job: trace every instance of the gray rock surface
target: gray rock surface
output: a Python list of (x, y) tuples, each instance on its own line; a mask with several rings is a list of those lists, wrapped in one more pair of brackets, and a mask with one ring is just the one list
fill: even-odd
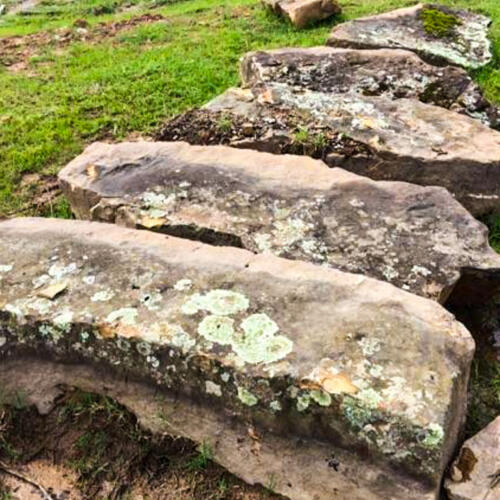
[(240, 246), (252, 251), (315, 263), (384, 280), (404, 289), (444, 303), (461, 277), (463, 269), (478, 270), (500, 269), (500, 257), (489, 247), (486, 227), (476, 220), (444, 189), (397, 182), (379, 182), (355, 175), (338, 168), (330, 169), (321, 161), (290, 155), (275, 155), (220, 146), (201, 147), (180, 143), (137, 142), (113, 145), (96, 142), (59, 173), (60, 182), (77, 218), (116, 223), (134, 228), (145, 228), (215, 244)]
[(444, 484), (450, 500), (500, 500), (500, 415), (488, 426), (464, 443), (457, 458), (453, 463), (450, 470), (449, 477)]
[(379, 48), (396, 48), (412, 50), (428, 61), (435, 64), (450, 64), (475, 69), (488, 64), (492, 59), (491, 43), (488, 37), (488, 30), (491, 20), (482, 15), (432, 4), (419, 4), (412, 7), (400, 9), (379, 15), (357, 19), (337, 26), (333, 29), (327, 45), (362, 49)]
[(475, 120), (436, 106), (427, 105), (413, 99), (391, 100), (385, 97), (364, 96), (359, 94), (335, 94), (298, 89), (283, 83), (268, 83), (253, 89), (231, 89), (211, 102), (200, 112), (191, 112), (170, 122), (158, 136), (161, 140), (184, 140), (196, 144), (222, 144), (277, 153), (290, 152), (322, 157), (329, 166), (338, 166), (355, 173), (379, 180), (397, 180), (423, 185), (435, 185), (446, 187), (474, 215), (500, 211), (500, 134)]
[(324, 20), (340, 13), (341, 9), (337, 0), (262, 0), (262, 3), (277, 14), (286, 17), (297, 27), (302, 28), (319, 21)]
[[(53, 366), (77, 365), (63, 377), (70, 383), (73, 372), (78, 383), (80, 364), (92, 372), (86, 379), (98, 387), (107, 376), (140, 381), (183, 401), (188, 408), (197, 404), (238, 426), (252, 424), (287, 440), (288, 447), (271, 446), (275, 456), (290, 456), (297, 437), (316, 450), (305, 465), (306, 471), (319, 462), (318, 450), (347, 450), (351, 456), (350, 469), (355, 470), (357, 451), (365, 458), (357, 464), (364, 474), (331, 476), (330, 491), (337, 487), (340, 497), (355, 489), (364, 498), (436, 498), (443, 470), (453, 451), (465, 412), (465, 394), (474, 344), (467, 330), (438, 304), (370, 278), (270, 256), (256, 255), (236, 248), (218, 248), (144, 231), (129, 230), (113, 225), (50, 219), (16, 219), (0, 223), (0, 354), (3, 366), (36, 356), (35, 364), (47, 359)], [(301, 491), (290, 498), (314, 498), (318, 491), (314, 479), (310, 488), (298, 481)], [(237, 474), (246, 464), (226, 450), (225, 460)], [(23, 362), (23, 371), (37, 391), (38, 370)], [(252, 467), (246, 475), (264, 483), (268, 459), (257, 472)], [(227, 425), (211, 429), (210, 437), (233, 431)], [(21, 377), (10, 371), (10, 386), (21, 383)], [(396, 476), (381, 472), (380, 468), (394, 467)], [(189, 412), (182, 415), (185, 427), (189, 425)], [(133, 391), (133, 397), (142, 402), (141, 391)], [(301, 451), (293, 459), (307, 460)], [(294, 476), (285, 480), (297, 485)], [(99, 369), (104, 375), (91, 377)]]
[(447, 108), (473, 117), (494, 128), (500, 128), (500, 118), (498, 109), (485, 100), (478, 85), (474, 83), (465, 70), (452, 66), (438, 67), (426, 63), (412, 52), (394, 49), (362, 50), (325, 47), (313, 47), (311, 48), (288, 48), (265, 51), (251, 52), (242, 57), (241, 68), (242, 83), (246, 87), (252, 87), (261, 83), (282, 83), (298, 88), (330, 93), (358, 93), (369, 96), (385, 96), (392, 99), (405, 98), (413, 98), (425, 103)]

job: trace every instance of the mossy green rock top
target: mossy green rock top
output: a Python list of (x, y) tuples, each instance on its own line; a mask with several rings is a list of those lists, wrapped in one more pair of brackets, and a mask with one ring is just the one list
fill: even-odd
[(380, 15), (358, 19), (334, 27), (327, 44), (338, 47), (363, 48), (399, 48), (413, 51), (429, 62), (439, 64), (450, 64), (476, 70), (492, 61), (491, 43), (488, 37), (488, 31), (491, 21), (486, 16), (433, 4), (420, 4), (413, 7), (400, 9)]
[(466, 389), (474, 344), (469, 332), (438, 304), (370, 278), (233, 248), (219, 248), (181, 239), (99, 223), (40, 219), (16, 219), (0, 223), (0, 357), (6, 359), (26, 355), (65, 363), (94, 364), (212, 407), (234, 418), (271, 430), (276, 434), (314, 438), (340, 448), (355, 450), (375, 462), (388, 464), (436, 489), (453, 450), (465, 415)]

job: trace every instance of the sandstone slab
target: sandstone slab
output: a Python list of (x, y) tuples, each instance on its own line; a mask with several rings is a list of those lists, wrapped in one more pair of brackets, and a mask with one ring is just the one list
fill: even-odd
[(417, 99), (422, 102), (450, 109), (478, 119), (492, 128), (500, 128), (500, 118), (498, 109), (487, 102), (483, 96), (479, 87), (463, 69), (452, 66), (438, 67), (426, 63), (412, 52), (394, 49), (362, 50), (325, 47), (314, 47), (310, 48), (288, 48), (247, 53), (242, 59), (241, 66), (242, 85), (250, 88), (261, 83), (283, 83), (293, 87), (329, 93), (357, 93), (368, 96), (386, 96), (392, 99), (404, 98)]
[(333, 29), (327, 45), (362, 49), (383, 48), (396, 48), (414, 51), (424, 59), (434, 64), (450, 64), (475, 69), (488, 64), (492, 59), (491, 43), (488, 38), (488, 30), (492, 20), (482, 15), (433, 4), (419, 4), (412, 7), (400, 9), (380, 15), (357, 19), (337, 26)]
[(297, 27), (302, 28), (313, 23), (324, 20), (335, 15), (340, 14), (341, 10), (337, 0), (262, 0), (263, 4), (279, 15), (286, 17)]
[(448, 110), (409, 99), (391, 100), (385, 97), (365, 96), (358, 94), (335, 94), (298, 89), (283, 83), (270, 83), (249, 89), (231, 89), (211, 102), (201, 111), (179, 117), (167, 125), (158, 137), (163, 140), (184, 140), (197, 144), (226, 144), (236, 147), (254, 149), (276, 153), (297, 153), (322, 158), (330, 166), (338, 166), (360, 175), (364, 175), (376, 180), (398, 180), (423, 185), (435, 185), (445, 187), (474, 215), (500, 211), (500, 134), (475, 120)]
[[(442, 473), (453, 451), (465, 412), (465, 392), (474, 344), (467, 330), (437, 303), (402, 291), (391, 285), (365, 277), (232, 248), (219, 248), (148, 232), (89, 222), (39, 219), (16, 219), (0, 223), (0, 354), (3, 366), (24, 359), (47, 360), (52, 365), (80, 366), (144, 384), (168, 395), (200, 406), (237, 425), (254, 425), (282, 439), (301, 438), (307, 448), (320, 442), (312, 460), (319, 464), (318, 450), (339, 449), (350, 455), (352, 466), (360, 454), (368, 467), (362, 476), (332, 478), (329, 489), (337, 488), (341, 497), (360, 489), (370, 493), (362, 498), (399, 498), (410, 482), (417, 489), (404, 491), (403, 498), (435, 498)], [(316, 492), (303, 485), (302, 493), (288, 495), (294, 498), (314, 498)], [(407, 480), (382, 479), (378, 465)], [(42, 291), (64, 282), (64, 287), (50, 300)], [(238, 473), (248, 463), (232, 463), (232, 471)], [(251, 470), (251, 475), (260, 474), (262, 482), (268, 470)], [(285, 455), (291, 457), (293, 447), (284, 449)], [(176, 421), (186, 420), (189, 414), (182, 414)], [(94, 378), (95, 386), (106, 377)]]
[(198, 147), (179, 142), (173, 143), (138, 142), (115, 144), (95, 143), (60, 172), (59, 180), (77, 218), (115, 223), (134, 228), (144, 228), (221, 245), (230, 245), (370, 276), (393, 284), (408, 291), (445, 303), (465, 270), (500, 270), (500, 257), (489, 247), (486, 227), (476, 220), (444, 189), (397, 182), (379, 182), (355, 175), (338, 168), (330, 169), (321, 161), (299, 156), (275, 155), (220, 146)]
[(474, 500), (478, 499), (491, 500), (496, 500), (500, 498), (500, 415), (491, 424), (464, 443), (457, 458), (451, 466), (449, 477), (444, 483), (450, 500)]

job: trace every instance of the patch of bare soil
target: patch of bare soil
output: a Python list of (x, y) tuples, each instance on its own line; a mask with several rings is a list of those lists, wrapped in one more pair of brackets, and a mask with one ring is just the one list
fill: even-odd
[(40, 54), (41, 50), (51, 47), (55, 49), (60, 49), (74, 42), (80, 42), (97, 43), (103, 39), (112, 38), (122, 31), (130, 29), (139, 25), (160, 22), (166, 22), (166, 18), (159, 14), (145, 14), (124, 20), (113, 22), (103, 22), (90, 27), (85, 19), (76, 20), (72, 28), (61, 28), (51, 32), (39, 32), (28, 35), (0, 38), (0, 64), (4, 65), (9, 71), (17, 72), (26, 70), (30, 59)]
[(261, 487), (247, 485), (211, 461), (210, 449), (198, 449), (195, 444), (187, 440), (166, 436), (153, 436), (139, 427), (134, 416), (110, 399), (66, 388), (50, 413), (43, 417), (32, 407), (23, 407), (21, 394), (15, 407), (4, 407), (0, 412), (0, 494), (9, 493), (12, 499), (32, 500), (44, 498), (42, 488), (54, 500), (110, 499), (215, 500), (275, 500), (282, 498)]
[(157, 133), (155, 139), (161, 141), (183, 141), (197, 145), (226, 145), (263, 151), (278, 154), (288, 154), (305, 155), (324, 160), (329, 154), (336, 154), (348, 157), (359, 155), (370, 157), (373, 153), (367, 146), (333, 129), (319, 124), (311, 117), (290, 110), (273, 109), (272, 118), (265, 116), (249, 121), (235, 114), (227, 112), (213, 112), (201, 109), (189, 111), (176, 117), (165, 124)]

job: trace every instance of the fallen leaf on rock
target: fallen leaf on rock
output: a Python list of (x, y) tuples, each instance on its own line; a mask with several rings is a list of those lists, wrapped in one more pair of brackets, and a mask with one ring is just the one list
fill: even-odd
[(51, 299), (51, 300), (61, 293), (66, 289), (68, 285), (67, 281), (63, 281), (55, 283), (48, 286), (37, 292), (37, 295), (44, 298)]

